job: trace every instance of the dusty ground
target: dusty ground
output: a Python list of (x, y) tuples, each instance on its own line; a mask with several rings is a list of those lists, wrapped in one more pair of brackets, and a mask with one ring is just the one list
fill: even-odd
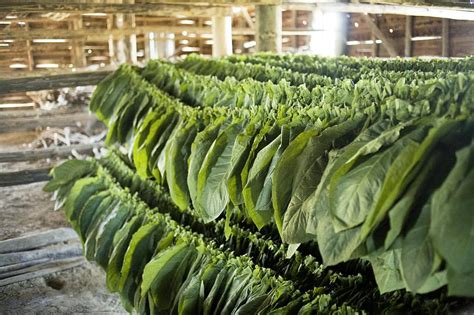
[[(126, 314), (117, 295), (109, 293), (105, 284), (105, 274), (102, 269), (92, 263), (86, 262), (80, 266), (45, 276), (5, 286), (0, 288), (0, 315), (9, 314), (111, 314)], [(68, 226), (62, 211), (53, 211), (54, 204), (50, 195), (42, 191), (45, 182), (25, 185), (6, 187), (0, 187), (0, 240), (16, 237), (38, 231), (42, 231), (59, 227)], [(0, 163), (0, 172), (7, 172), (40, 168), (54, 165), (59, 162), (42, 160), (34, 162), (6, 163)], [(22, 140), (31, 139), (25, 134), (20, 137), (5, 138), (0, 135), (0, 151), (13, 151), (21, 149)]]

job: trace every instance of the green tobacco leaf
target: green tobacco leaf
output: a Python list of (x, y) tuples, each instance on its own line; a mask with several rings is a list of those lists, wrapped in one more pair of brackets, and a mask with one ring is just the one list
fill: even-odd
[[(350, 158), (357, 154), (358, 150), (368, 143), (380, 136), (383, 131), (390, 126), (388, 122), (382, 121), (366, 129), (351, 143), (340, 150), (334, 150), (329, 153), (329, 161), (316, 190), (311, 196), (304, 201), (302, 208), (308, 221), (306, 228), (306, 233), (313, 235), (317, 235), (317, 228), (320, 215), (319, 212), (324, 213), (327, 211), (329, 214), (329, 201), (328, 197), (330, 181), (334, 178), (334, 175), (338, 169), (342, 167)], [(332, 221), (327, 223), (332, 225)]]
[(401, 249), (391, 249), (393, 250), (388, 250), (379, 254), (377, 253), (372, 254), (366, 257), (370, 262), (374, 273), (377, 284), (381, 294), (397, 290), (403, 289), (405, 286), (401, 271)]
[(176, 132), (170, 140), (168, 141), (169, 145), (167, 149), (165, 158), (166, 178), (172, 200), (181, 210), (185, 210), (189, 205), (189, 192), (187, 184), (188, 164), (188, 159), (191, 153), (191, 147), (198, 130), (197, 124), (195, 121), (191, 121), (181, 128), (177, 128)]
[(171, 309), (173, 301), (181, 285), (185, 278), (187, 266), (194, 261), (193, 256), (197, 255), (195, 248), (185, 243), (173, 246), (161, 252), (156, 256), (144, 267), (141, 286), (141, 293), (142, 297), (150, 291), (152, 293), (153, 299), (157, 312), (166, 312)]
[(125, 205), (121, 205), (123, 206), (118, 207), (116, 212), (112, 212), (104, 219), (99, 227), (98, 232), (96, 236), (96, 246), (95, 253), (94, 257), (96, 262), (106, 270), (108, 265), (110, 255), (113, 249), (112, 244), (115, 233), (119, 230), (133, 212), (133, 210)]
[(95, 194), (85, 203), (83, 208), (79, 215), (75, 224), (71, 224), (74, 228), (81, 238), (82, 242), (85, 242), (86, 239), (85, 236), (87, 229), (91, 223), (91, 219), (93, 215), (97, 212), (101, 204), (110, 194), (108, 191), (102, 191)]
[(174, 130), (177, 124), (179, 117), (176, 113), (172, 113), (166, 120), (162, 125), (164, 129), (157, 131), (158, 135), (158, 139), (153, 146), (149, 159), (148, 166), (150, 171), (155, 179), (158, 183), (162, 183), (165, 178), (165, 148), (166, 144)]
[(260, 117), (257, 117), (256, 121), (251, 120), (247, 126), (246, 126), (244, 131), (237, 135), (232, 150), (232, 154), (228, 176), (227, 183), (228, 192), (230, 200), (234, 206), (238, 206), (244, 202), (243, 197), (243, 185), (241, 175), (243, 169), (248, 158), (254, 141), (260, 130)]
[[(282, 238), (284, 242), (291, 243), (302, 243), (307, 241), (311, 238), (305, 233), (307, 222), (306, 213), (302, 210), (302, 206), (305, 200), (316, 190), (327, 164), (327, 158), (326, 153), (331, 149), (336, 141), (349, 135), (350, 139), (354, 132), (364, 121), (364, 117), (358, 117), (328, 128), (320, 133), (309, 138), (303, 151), (292, 164), (289, 160), (279, 166), (285, 167), (289, 170), (293, 169), (292, 177), (291, 198), (286, 209), (281, 209), (284, 213), (282, 225)], [(287, 149), (290, 149), (292, 144), (290, 143)], [(284, 180), (281, 176), (279, 180)], [(274, 182), (275, 186), (278, 183)]]
[[(258, 152), (251, 168), (250, 169), (247, 182), (242, 192), (244, 199), (244, 203), (248, 214), (256, 226), (260, 229), (269, 222), (273, 214), (271, 204), (267, 205), (263, 205), (261, 204), (257, 206), (258, 201), (264, 185), (271, 162), (281, 143), (281, 135), (280, 135), (264, 148)], [(271, 201), (271, 194), (269, 197), (269, 201)]]
[(281, 236), (282, 236), (283, 217), (292, 196), (292, 192), (295, 179), (303, 174), (298, 174), (299, 164), (302, 160), (307, 159), (303, 153), (310, 139), (321, 133), (319, 129), (311, 129), (300, 134), (291, 142), (281, 156), (281, 157), (276, 166), (272, 180), (272, 197), (274, 212), (274, 219)]
[(337, 231), (341, 231), (348, 228), (352, 228), (361, 224), (366, 220), (370, 210), (378, 199), (382, 191), (385, 177), (387, 176), (387, 172), (400, 154), (405, 151), (414, 152), (419, 144), (426, 134), (426, 128), (421, 127), (401, 138), (384, 150), (368, 157), (362, 163), (354, 165), (352, 169), (340, 177), (338, 182), (331, 181), (330, 194), (331, 213), (334, 219), (334, 225)]
[(93, 161), (85, 160), (70, 160), (65, 162), (60, 165), (55, 167), (51, 170), (50, 175), (53, 178), (44, 186), (43, 190), (47, 192), (52, 192), (67, 184), (75, 181), (83, 177), (91, 174), (96, 171), (97, 165)]
[(443, 257), (448, 262), (449, 268), (458, 273), (474, 273), (474, 268), (473, 264), (474, 252), (474, 217), (471, 212), (474, 208), (474, 197), (472, 192), (474, 191), (474, 143), (472, 143), (456, 153), (457, 162), (441, 187), (433, 194), (432, 203), (432, 223), (430, 234), (433, 239), (434, 245), (436, 249)]
[(143, 269), (151, 258), (155, 251), (155, 245), (157, 240), (163, 234), (162, 227), (156, 223), (148, 223), (140, 228), (133, 236), (131, 240), (124, 258), (121, 272), (121, 277), (118, 286), (118, 291), (125, 302), (131, 305), (133, 304), (135, 294), (140, 285)]
[(402, 272), (407, 288), (411, 291), (418, 292), (418, 290), (425, 282), (431, 274), (435, 263), (435, 258), (436, 254), (433, 247), (432, 241), (429, 235), (430, 223), (431, 222), (430, 215), (430, 205), (428, 202), (423, 208), (415, 224), (408, 232), (402, 243), (401, 254)]
[(413, 207), (419, 199), (421, 199), (426, 192), (427, 185), (429, 187), (428, 181), (433, 177), (437, 169), (440, 171), (439, 163), (443, 163), (438, 153), (431, 156), (412, 182), (407, 188), (405, 192), (401, 197), (388, 212), (390, 224), (390, 228), (387, 233), (384, 243), (385, 249), (389, 249), (397, 237), (400, 235), (408, 217)]
[(198, 179), (196, 188), (196, 199), (193, 205), (205, 222), (209, 222), (215, 220), (225, 209), (230, 200), (226, 186), (234, 142), (236, 137), (242, 129), (241, 123), (239, 122), (230, 125), (219, 134), (209, 149), (203, 162), (198, 174)]
[(417, 144), (411, 143), (402, 150), (388, 170), (379, 196), (374, 201), (373, 205), (368, 214), (367, 218), (362, 227), (362, 231), (361, 238), (365, 238), (384, 218), (390, 208), (418, 172), (419, 168), (423, 167), (427, 158), (430, 156), (435, 145), (445, 136), (460, 126), (463, 122), (442, 118), (436, 120), (426, 136), (421, 142), (416, 135), (413, 139)]
[(101, 177), (88, 177), (77, 180), (73, 186), (66, 200), (64, 207), (65, 214), (68, 219), (73, 222), (76, 222), (84, 205), (88, 200), (92, 196), (98, 192), (107, 188), (103, 181)]
[(117, 233), (114, 237), (113, 243), (113, 247), (107, 268), (106, 280), (107, 288), (112, 292), (116, 292), (118, 288), (118, 284), (120, 280), (121, 276), (121, 271), (124, 257), (134, 233), (142, 226), (143, 222), (143, 214), (137, 214), (128, 221)]
[(216, 120), (213, 124), (208, 126), (202, 131), (198, 133), (191, 147), (191, 153), (189, 157), (189, 166), (187, 179), (187, 183), (191, 200), (194, 204), (197, 198), (197, 191), (198, 175), (202, 165), (210, 148), (217, 136), (221, 127), (222, 127), (225, 121), (225, 118), (221, 118)]
[(464, 273), (458, 272), (448, 267), (447, 275), (448, 285), (448, 296), (460, 296), (474, 298), (474, 272)]
[(133, 162), (139, 176), (143, 178), (148, 178), (149, 176), (147, 159), (146, 152), (146, 148), (147, 140), (151, 131), (151, 127), (155, 121), (159, 118), (162, 113), (158, 112), (151, 112), (146, 116), (144, 120), (141, 124), (133, 143)]

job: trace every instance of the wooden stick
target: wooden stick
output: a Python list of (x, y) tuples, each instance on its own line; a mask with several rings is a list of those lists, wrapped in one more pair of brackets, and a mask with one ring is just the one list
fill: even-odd
[(55, 229), (23, 236), (16, 238), (0, 241), (0, 254), (29, 250), (46, 246), (62, 242), (74, 240), (79, 240), (78, 236), (73, 229), (69, 228), (58, 228)]
[(30, 170), (15, 171), (17, 172), (0, 173), (0, 187), (20, 185), (28, 184), (38, 182), (46, 181), (50, 179), (49, 173), (51, 169), (47, 168)]
[[(95, 143), (93, 144), (80, 144), (68, 146), (56, 147), (52, 147), (43, 149), (29, 150), (10, 152), (0, 152), (0, 163), (10, 162), (29, 161), (51, 158), (65, 157), (70, 156), (73, 150), (80, 154), (88, 154), (92, 152), (94, 148), (100, 148), (104, 143)], [(1, 252), (1, 241), (0, 243), (0, 254)]]
[(22, 131), (30, 131), (35, 130), (39, 128), (52, 127), (63, 128), (68, 126), (72, 127), (79, 123), (83, 126), (90, 122), (95, 121), (98, 119), (92, 115), (88, 113), (80, 113), (76, 114), (70, 114), (54, 116), (39, 117), (11, 119), (5, 119), (0, 126), (0, 133), (4, 133)]
[(9, 77), (0, 79), (0, 94), (16, 92), (33, 91), (53, 89), (68, 87), (80, 86), (95, 85), (113, 71), (109, 70), (93, 71), (73, 72), (69, 70), (66, 72), (54, 72), (49, 75), (45, 75), (45, 73), (35, 73), (22, 77)]
[(8, 285), (14, 283), (27, 280), (68, 269), (84, 264), (87, 261), (82, 257), (76, 257), (59, 260), (46, 264), (41, 265), (41, 269), (35, 268), (35, 271), (28, 272), (20, 275), (15, 276), (0, 280), (0, 287)]
[(75, 256), (82, 256), (82, 246), (79, 242), (75, 241), (64, 245), (54, 245), (34, 250), (19, 252), (0, 254), (0, 266), (4, 266), (45, 258), (54, 259), (58, 259)]

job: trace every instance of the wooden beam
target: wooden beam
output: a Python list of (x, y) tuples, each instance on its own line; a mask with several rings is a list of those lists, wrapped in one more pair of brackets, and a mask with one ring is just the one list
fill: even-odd
[(95, 116), (85, 112), (86, 113), (74, 114), (68, 114), (64, 115), (52, 116), (42, 118), (38, 118), (34, 117), (30, 118), (10, 119), (2, 122), (0, 126), (0, 133), (8, 133), (22, 131), (28, 131), (35, 130), (39, 128), (54, 127), (59, 128), (63, 128), (69, 126), (75, 126), (77, 122), (85, 125), (89, 122), (96, 120)]
[(381, 31), (369, 15), (363, 14), (361, 16), (363, 20), (367, 23), (372, 32), (381, 40), (382, 40), (382, 44), (387, 50), (390, 56), (390, 57), (394, 57), (398, 56), (398, 54), (394, 41), (387, 36), (383, 31)]
[[(88, 41), (100, 41), (105, 40), (111, 37), (115, 39), (121, 36), (134, 34), (139, 35), (143, 35), (152, 32), (156, 32), (173, 33), (178, 34), (184, 31), (199, 35), (212, 33), (211, 26), (196, 26), (192, 27), (188, 26), (140, 26), (135, 28), (112, 29), (108, 30), (104, 29), (84, 29), (72, 31), (61, 29), (54, 30), (40, 29), (31, 30), (30, 32), (19, 31), (0, 31), (0, 38), (16, 40), (39, 39), (66, 39), (83, 38)], [(285, 29), (281, 31), (281, 35), (309, 35), (322, 30), (316, 29)], [(248, 28), (232, 28), (232, 36), (255, 35), (255, 30)]]
[(443, 19), (442, 22), (442, 56), (445, 57), (449, 57), (450, 55), (450, 49), (449, 44), (450, 40), (449, 31), (449, 20), (447, 19)]
[(38, 1), (12, 1), (0, 4), (0, 12), (21, 13), (40, 13), (51, 12), (72, 13), (76, 14), (81, 13), (96, 13), (98, 12), (111, 14), (124, 13), (144, 14), (148, 15), (171, 16), (196, 16), (209, 17), (215, 15), (222, 10), (227, 10), (226, 15), (231, 15), (232, 11), (231, 7), (220, 7), (203, 5), (183, 4), (174, 4), (152, 3), (149, 2), (136, 5), (125, 3), (108, 3), (69, 1), (62, 1), (40, 0)]
[(79, 154), (88, 154), (92, 153), (94, 148), (100, 148), (104, 143), (95, 143), (93, 144), (80, 144), (68, 146), (64, 146), (58, 147), (55, 146), (47, 148), (42, 149), (28, 150), (9, 152), (0, 152), (0, 163), (12, 162), (29, 161), (33, 161), (43, 159), (62, 158), (70, 156), (73, 150)]
[(422, 6), (408, 5), (373, 4), (359, 3), (319, 3), (316, 5), (322, 9), (320, 10), (331, 12), (359, 13), (368, 14), (393, 14), (400, 15), (421, 16), (441, 18), (446, 18), (458, 20), (467, 20), (474, 21), (474, 11), (462, 8), (450, 8)]
[[(28, 64), (28, 70), (31, 71), (34, 69), (34, 61), (33, 57), (31, 41), (30, 40), (26, 40), (26, 49)], [(28, 31), (29, 31), (29, 25), (27, 22), (25, 25), (25, 30)]]
[(405, 57), (411, 57), (412, 53), (412, 42), (411, 40), (413, 36), (412, 34), (413, 30), (413, 17), (411, 16), (406, 16), (405, 30), (404, 45), (404, 53)]
[(48, 181), (50, 178), (49, 174), (50, 168), (44, 168), (42, 169), (26, 170), (18, 171), (14, 172), (0, 173), (0, 187), (20, 185), (28, 184), (37, 182)]
[(90, 71), (83, 71), (73, 72), (69, 71), (39, 72), (29, 73), (25, 76), (17, 77), (0, 78), (0, 94), (24, 91), (34, 91), (79, 86), (95, 85), (112, 72), (112, 70)]
[(15, 276), (0, 280), (0, 287), (5, 286), (10, 284), (27, 280), (39, 277), (69, 269), (79, 266), (87, 262), (83, 256), (74, 256), (76, 257), (55, 260), (39, 265), (33, 266), (36, 268), (29, 268), (23, 273)]
[(0, 241), (0, 254), (29, 250), (38, 248), (58, 243), (74, 240), (79, 240), (77, 235), (72, 228), (58, 228), (56, 229), (50, 230), (33, 234), (18, 237), (18, 238), (9, 239)]
[[(82, 68), (87, 66), (87, 61), (84, 52), (84, 41), (79, 39), (74, 39), (72, 42), (72, 47), (71, 51), (72, 59), (71, 57), (72, 63), (75, 67)], [(75, 31), (83, 28), (82, 17), (78, 16), (71, 21), (70, 22), (70, 28)]]

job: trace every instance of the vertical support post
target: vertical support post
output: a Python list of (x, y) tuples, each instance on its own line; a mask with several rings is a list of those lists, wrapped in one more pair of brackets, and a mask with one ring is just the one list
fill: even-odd
[[(34, 67), (34, 63), (32, 51), (31, 42), (30, 40), (26, 40), (27, 54), (28, 66), (28, 70), (31, 71), (32, 71)], [(25, 28), (28, 33), (29, 29), (29, 24), (27, 23), (26, 22), (25, 27)]]
[[(109, 60), (110, 64), (113, 64), (115, 60), (115, 53), (114, 44), (114, 40), (112, 35), (109, 35), (108, 42), (108, 50)], [(107, 17), (107, 30), (109, 31), (113, 29), (114, 23), (114, 17), (115, 16), (111, 15)]]
[[(136, 34), (133, 34), (128, 37), (121, 35), (116, 39), (115, 44), (115, 54), (116, 62), (120, 64), (127, 62), (137, 63), (137, 47)], [(125, 14), (121, 13), (115, 15), (115, 25), (117, 29), (122, 29), (128, 27), (132, 28), (136, 27), (135, 16), (134, 14)], [(135, 0), (120, 0), (122, 1), (119, 3), (134, 4)]]
[(442, 21), (442, 56), (444, 57), (448, 57), (450, 56), (449, 41), (450, 41), (449, 34), (449, 19), (444, 18)]
[(255, 9), (256, 15), (256, 48), (258, 52), (265, 51), (280, 53), (282, 50), (282, 19), (281, 6), (277, 5), (256, 5)]
[[(291, 14), (292, 27), (295, 29), (297, 28), (297, 11), (292, 9)], [(296, 35), (292, 35), (291, 38), (291, 45), (293, 50), (295, 51), (297, 50), (298, 40), (298, 36)]]
[(405, 40), (404, 49), (404, 53), (405, 57), (411, 57), (412, 55), (412, 43), (413, 21), (413, 17), (411, 16), (406, 16), (405, 31), (405, 35), (404, 42)]
[(150, 34), (153, 34), (151, 33), (145, 33), (144, 36), (144, 57), (146, 61), (150, 60), (151, 59), (150, 48), (151, 50), (151, 45)]
[[(86, 57), (84, 53), (84, 40), (80, 39), (74, 39), (72, 42), (72, 63), (75, 67), (82, 68), (87, 66), (87, 62)], [(78, 30), (82, 29), (83, 25), (82, 16), (79, 15), (79, 16), (73, 19), (71, 23), (72, 29), (73, 30)]]
[[(372, 30), (371, 35), (371, 40), (373, 41), (372, 48), (372, 57), (378, 57), (379, 55), (379, 47), (377, 43), (376, 42), (377, 38), (374, 32)], [(378, 24), (379, 24), (377, 16), (375, 16), (375, 24), (378, 28)]]
[(166, 33), (162, 32), (160, 33), (154, 33), (154, 39), (156, 56), (155, 59), (157, 58), (161, 58), (166, 59), (174, 55), (175, 51), (175, 49), (174, 34)]
[(233, 50), (232, 47), (232, 20), (231, 16), (226, 16), (221, 15), (217, 16), (212, 16), (212, 34), (213, 38), (212, 53), (213, 57), (217, 57), (231, 55)]

